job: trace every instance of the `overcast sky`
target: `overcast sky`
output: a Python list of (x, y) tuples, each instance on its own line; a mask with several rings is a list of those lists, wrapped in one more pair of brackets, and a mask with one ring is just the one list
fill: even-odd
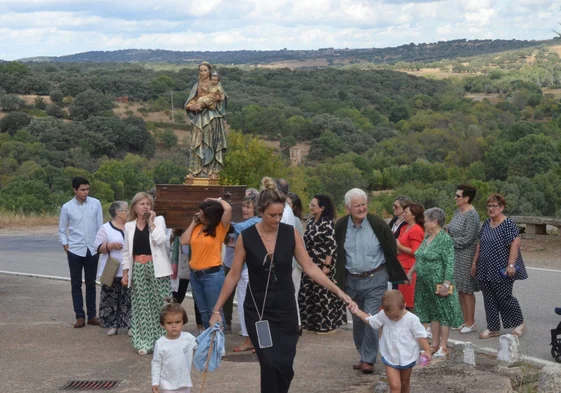
[(461, 38), (474, 39), (548, 39), (554, 36), (552, 29), (561, 30), (561, 0), (274, 0), (23, 0), (0, 0), (0, 59), (10, 60), (35, 56), (57, 56), (95, 50), (111, 50), (135, 48), (181, 50), (229, 50), (252, 49), (260, 50), (295, 49), (383, 47)]

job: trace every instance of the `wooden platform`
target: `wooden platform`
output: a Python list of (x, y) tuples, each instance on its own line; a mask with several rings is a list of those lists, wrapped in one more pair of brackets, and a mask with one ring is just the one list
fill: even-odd
[(186, 229), (190, 224), (194, 214), (199, 212), (198, 205), (207, 198), (216, 198), (221, 197), (230, 203), (233, 209), (233, 216), (232, 221), (237, 222), (242, 221), (242, 204), (247, 186), (243, 185), (235, 186), (208, 185), (177, 185), (179, 184), (167, 185), (156, 185), (156, 197), (155, 210), (158, 215), (162, 215), (165, 218), (167, 227), (175, 229)]

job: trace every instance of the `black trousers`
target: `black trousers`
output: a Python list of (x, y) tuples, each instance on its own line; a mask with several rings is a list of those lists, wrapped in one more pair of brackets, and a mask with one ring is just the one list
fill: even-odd
[(92, 255), (89, 250), (84, 257), (68, 252), (67, 257), (69, 267), (71, 283), (71, 290), (74, 312), (77, 319), (86, 317), (84, 310), (82, 288), (82, 270), (84, 273), (84, 279), (86, 287), (86, 306), (88, 320), (97, 316), (96, 303), (96, 278), (99, 254)]
[[(190, 281), (189, 279), (181, 279), (180, 278), (177, 292), (174, 291), (172, 295), (175, 300), (180, 304), (182, 303), (185, 298), (187, 289)], [(193, 298), (194, 304), (196, 323), (198, 325), (202, 325), (202, 319), (196, 303)]]

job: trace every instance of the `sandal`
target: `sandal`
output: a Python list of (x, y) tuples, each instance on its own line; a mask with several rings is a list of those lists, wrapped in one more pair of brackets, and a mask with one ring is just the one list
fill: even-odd
[(433, 355), (437, 352), (439, 351), (440, 347), (438, 346), (433, 346), (429, 347), (431, 348), (431, 355)]
[(444, 358), (448, 356), (449, 354), (449, 350), (446, 348), (440, 347), (437, 352), (432, 355), (433, 358)]
[(490, 331), (489, 329), (485, 329), (479, 336), (480, 339), (485, 339), (493, 337), (498, 337), (500, 336), (500, 332), (498, 331)]
[(236, 353), (247, 351), (254, 350), (254, 348), (252, 347), (242, 347), (241, 345), (234, 348), (233, 347), (233, 352), (237, 352)]
[(524, 323), (522, 323), (522, 324), (518, 326), (513, 330), (512, 335), (514, 335), (520, 337), (525, 333), (526, 329), (526, 327)]

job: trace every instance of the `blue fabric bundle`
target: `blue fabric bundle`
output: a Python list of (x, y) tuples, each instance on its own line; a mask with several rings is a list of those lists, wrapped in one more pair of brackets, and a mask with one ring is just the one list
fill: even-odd
[[(213, 340), (212, 350), (210, 357), (208, 368), (208, 371), (212, 372), (219, 368), (221, 360), (221, 357), (225, 355), (225, 345), (224, 334), (220, 328), (220, 323), (216, 322), (213, 327), (209, 327), (196, 338), (198, 346), (195, 353), (193, 362), (196, 370), (200, 372), (205, 371), (205, 368), (211, 344), (211, 340)], [(213, 333), (216, 332), (213, 338)]]

